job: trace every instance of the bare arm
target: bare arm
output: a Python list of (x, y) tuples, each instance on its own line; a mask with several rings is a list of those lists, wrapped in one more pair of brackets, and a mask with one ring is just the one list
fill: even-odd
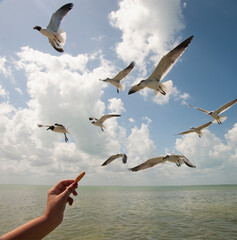
[(73, 200), (69, 195), (73, 193), (76, 197), (77, 193), (75, 190), (77, 187), (77, 183), (72, 180), (62, 180), (51, 189), (48, 192), (47, 206), (45, 213), (41, 216), (23, 225), (0, 237), (0, 240), (39, 240), (43, 238), (57, 227), (62, 221), (64, 212), (67, 202), (72, 206)]

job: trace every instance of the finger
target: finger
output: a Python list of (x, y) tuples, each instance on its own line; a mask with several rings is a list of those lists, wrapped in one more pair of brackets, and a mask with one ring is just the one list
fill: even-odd
[(78, 185), (76, 185), (78, 184), (74, 182), (66, 189), (65, 190), (62, 194), (63, 194), (65, 198), (68, 198), (70, 194), (74, 192)]
[(77, 190), (75, 190), (72, 192), (74, 196), (77, 196), (79, 194), (75, 191)]
[(68, 180), (63, 180), (59, 182), (54, 186), (52, 190), (56, 192), (58, 193), (56, 194), (59, 194), (64, 191), (65, 191), (65, 190), (68, 186), (74, 182), (74, 180), (72, 179), (66, 179)]
[(68, 197), (67, 201), (70, 206), (72, 206), (74, 200), (72, 199), (74, 198)]

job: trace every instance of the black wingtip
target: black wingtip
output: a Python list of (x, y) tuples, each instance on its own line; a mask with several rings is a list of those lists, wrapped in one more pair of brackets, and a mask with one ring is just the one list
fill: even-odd
[(71, 10), (73, 8), (74, 4), (73, 3), (69, 3), (64, 5), (60, 8), (62, 9), (66, 9)]

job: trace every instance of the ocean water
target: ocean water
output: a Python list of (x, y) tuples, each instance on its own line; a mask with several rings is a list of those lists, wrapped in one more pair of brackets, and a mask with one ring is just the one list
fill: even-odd
[[(98, 240), (115, 239), (124, 240), (191, 239), (219, 240), (220, 239), (232, 240), (237, 239), (237, 185), (217, 185), (215, 186), (189, 186), (167, 187), (85, 187), (79, 186), (78, 191), (79, 195), (75, 199), (73, 206), (66, 208), (64, 220), (62, 224), (44, 239), (53, 240)], [(49, 186), (0, 185), (0, 236), (5, 233), (30, 220), (41, 215), (44, 211), (46, 204), (46, 197)]]

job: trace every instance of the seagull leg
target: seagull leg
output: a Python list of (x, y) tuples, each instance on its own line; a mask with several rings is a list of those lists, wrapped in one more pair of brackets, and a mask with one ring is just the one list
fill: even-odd
[(180, 167), (181, 166), (178, 160), (177, 162), (175, 162), (178, 167)]
[(65, 142), (69, 141), (68, 140), (67, 135), (66, 137), (66, 133), (64, 133), (65, 137)]
[(159, 85), (159, 89), (157, 89), (162, 95), (166, 95), (166, 93)]
[(117, 93), (119, 93), (119, 89), (117, 87)]
[(104, 130), (101, 126), (101, 130), (104, 131)]
[(54, 35), (55, 39), (60, 43), (62, 42), (55, 36), (57, 35)]

